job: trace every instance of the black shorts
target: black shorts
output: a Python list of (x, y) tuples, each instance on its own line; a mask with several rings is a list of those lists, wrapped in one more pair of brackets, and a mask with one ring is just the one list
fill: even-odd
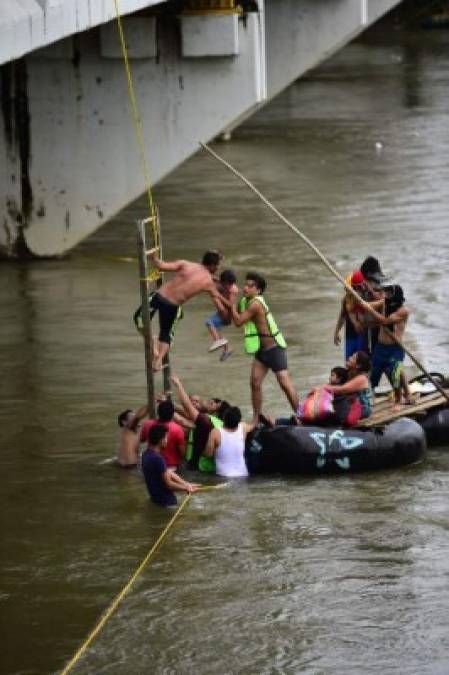
[(171, 302), (156, 292), (152, 297), (150, 303), (150, 317), (152, 319), (156, 311), (159, 311), (159, 320), (160, 326), (159, 341), (170, 344), (173, 337), (173, 327), (180, 311), (180, 307)]
[(287, 356), (286, 349), (277, 345), (264, 349), (259, 349), (253, 357), (273, 372), (276, 373), (287, 369)]

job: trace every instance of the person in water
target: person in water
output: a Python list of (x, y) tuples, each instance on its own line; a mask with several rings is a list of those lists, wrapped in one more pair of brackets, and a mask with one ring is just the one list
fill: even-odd
[(333, 407), (335, 412), (336, 420), (344, 426), (351, 427), (356, 426), (359, 420), (370, 416), (372, 411), (372, 393), (368, 376), (371, 368), (371, 361), (369, 356), (363, 352), (359, 351), (350, 356), (346, 363), (347, 371), (347, 381), (343, 384), (328, 384), (320, 387), (333, 395)]
[(168, 467), (175, 470), (178, 469), (185, 454), (185, 439), (183, 427), (174, 420), (175, 408), (173, 402), (169, 399), (159, 402), (157, 409), (157, 418), (145, 421), (142, 426), (140, 433), (140, 443), (148, 442), (150, 428), (156, 425), (162, 425), (168, 430), (167, 442), (162, 449), (161, 453)]
[(217, 398), (209, 399), (202, 399), (199, 397), (189, 396), (186, 392), (179, 378), (173, 373), (170, 380), (177, 390), (178, 398), (185, 412), (186, 417), (194, 423), (194, 427), (189, 433), (188, 438), (186, 456), (189, 469), (198, 470), (205, 472), (210, 473), (215, 471), (215, 464), (213, 458), (207, 457), (204, 453), (210, 433), (215, 427), (222, 427), (224, 415), (226, 411), (230, 406), (228, 402)]
[(157, 249), (153, 248), (148, 254), (154, 266), (162, 272), (176, 272), (173, 277), (161, 285), (157, 292), (152, 295), (150, 303), (150, 316), (153, 317), (156, 311), (159, 311), (160, 333), (154, 350), (153, 371), (161, 370), (164, 357), (169, 351), (173, 336), (173, 326), (179, 316), (179, 311), (182, 306), (195, 295), (204, 292), (209, 293), (218, 311), (227, 311), (221, 301), (222, 297), (217, 288), (213, 275), (217, 272), (222, 255), (217, 251), (207, 251), (203, 256), (201, 263), (196, 263), (185, 260), (164, 261), (157, 257)]
[(168, 442), (168, 429), (163, 425), (156, 424), (149, 429), (148, 436), (149, 445), (142, 455), (142, 470), (149, 495), (154, 503), (163, 506), (173, 506), (177, 504), (177, 499), (173, 491), (184, 491), (188, 493), (194, 493), (201, 487), (199, 484), (187, 482), (178, 475), (171, 469), (167, 467), (164, 459), (162, 453)]
[[(208, 317), (205, 323), (213, 340), (213, 342), (208, 349), (209, 353), (221, 348), (222, 352), (220, 356), (220, 361), (224, 361), (231, 356), (233, 352), (229, 348), (228, 340), (221, 335), (220, 331), (226, 326), (230, 325), (231, 321), (230, 309), (226, 306), (223, 311), (217, 311)], [(236, 283), (237, 279), (234, 271), (230, 269), (225, 269), (220, 275), (217, 285), (220, 294), (231, 304), (235, 304), (239, 290)]]
[[(350, 293), (346, 292), (342, 302), (334, 333), (334, 344), (338, 346), (341, 342), (340, 335), (341, 329), (345, 325), (345, 338), (344, 343), (345, 361), (356, 351), (363, 351), (367, 353), (372, 353), (378, 337), (378, 328), (372, 325), (370, 314), (354, 298)], [(345, 280), (358, 294), (361, 298), (379, 310), (382, 305), (382, 295), (378, 291), (380, 285), (386, 278), (383, 274), (378, 260), (372, 256), (368, 256), (363, 262), (359, 269), (352, 272)]]
[(262, 384), (269, 370), (273, 372), (281, 388), (285, 394), (295, 413), (299, 402), (297, 391), (288, 373), (286, 342), (275, 321), (263, 296), (267, 284), (265, 279), (257, 273), (249, 272), (246, 276), (243, 292), (243, 297), (240, 301), (238, 311), (234, 305), (231, 308), (232, 319), (235, 325), (244, 327), (244, 345), (246, 353), (254, 356), (250, 379), (253, 413), (253, 422), (257, 424), (262, 410)]
[(410, 310), (405, 304), (403, 289), (400, 285), (385, 286), (385, 293), (384, 314), (376, 313), (376, 319), (381, 325), (379, 336), (373, 355), (373, 365), (371, 373), (371, 385), (375, 390), (383, 373), (387, 376), (394, 391), (394, 398), (393, 411), (399, 411), (403, 392), (406, 404), (412, 404), (413, 400), (409, 388), (407, 378), (403, 369), (403, 364), (405, 353), (402, 345), (398, 344), (395, 339), (402, 341), (405, 330), (410, 314)]
[(127, 409), (118, 415), (118, 424), (120, 428), (119, 442), (118, 444), (116, 462), (121, 468), (130, 469), (137, 467), (139, 460), (139, 449), (140, 443), (138, 429), (140, 422), (148, 413), (147, 405), (140, 407), (136, 413), (132, 409)]
[(216, 473), (221, 476), (228, 477), (243, 477), (248, 476), (248, 470), (245, 461), (245, 442), (247, 434), (255, 428), (254, 422), (250, 424), (241, 421), (242, 417), (240, 409), (234, 406), (230, 406), (225, 412), (223, 418), (223, 428), (214, 428), (210, 433), (204, 453), (208, 457), (213, 457), (215, 461)]

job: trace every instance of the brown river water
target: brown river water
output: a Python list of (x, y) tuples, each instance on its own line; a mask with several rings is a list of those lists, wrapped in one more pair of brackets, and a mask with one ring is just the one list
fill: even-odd
[[(75, 669), (79, 674), (208, 673), (392, 674), (441, 675), (449, 673), (449, 442), (447, 449), (431, 450), (420, 464), (392, 471), (331, 477), (260, 477), (194, 496), (159, 551)], [(149, 502), (140, 474), (122, 472), (106, 462), (115, 452), (118, 411), (142, 403), (145, 393), (142, 344), (130, 321), (139, 298), (134, 219), (145, 214), (143, 199), (79, 247), (67, 260), (0, 266), (0, 359), (2, 483), (0, 510), (2, 538), (0, 588), (1, 638), (0, 672), (19, 675), (57, 672), (69, 659), (117, 592), (123, 587), (171, 516)], [(449, 133), (449, 32), (397, 31), (377, 28), (289, 89), (235, 132), (232, 142), (215, 147), (242, 171), (346, 274), (370, 253), (402, 284), (413, 312), (406, 343), (432, 369), (448, 371)], [(261, 271), (269, 280), (266, 296), (288, 340), (290, 370), (301, 392), (322, 381), (343, 356), (331, 341), (341, 293), (333, 277), (304, 245), (220, 165), (200, 152), (155, 190), (162, 216), (165, 256), (197, 259), (206, 248), (219, 247), (241, 278), (249, 268)], [(190, 390), (225, 397), (250, 413), (248, 379), (250, 363), (243, 353), (239, 329), (227, 331), (236, 353), (225, 365), (209, 354), (204, 318), (211, 311), (206, 298), (190, 302), (174, 346), (173, 365)], [(272, 378), (265, 385), (266, 410), (278, 415), (289, 409)]]

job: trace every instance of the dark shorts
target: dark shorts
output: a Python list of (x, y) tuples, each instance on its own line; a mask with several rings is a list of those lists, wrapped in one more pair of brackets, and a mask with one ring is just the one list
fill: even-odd
[(370, 375), (371, 385), (373, 389), (378, 386), (382, 374), (385, 373), (391, 384), (394, 389), (400, 388), (400, 377), (402, 370), (403, 362), (405, 355), (404, 349), (398, 345), (385, 345), (381, 343), (377, 343), (373, 354), (371, 376)]
[(276, 373), (287, 369), (287, 358), (286, 349), (277, 345), (266, 349), (260, 349), (255, 353), (254, 358), (260, 362), (269, 369)]
[(174, 304), (156, 292), (152, 297), (150, 303), (150, 317), (152, 319), (157, 310), (159, 313), (159, 320), (160, 326), (159, 341), (166, 343), (171, 344), (173, 337), (174, 329), (174, 325), (177, 319), (180, 318), (179, 314), (181, 310), (179, 306)]

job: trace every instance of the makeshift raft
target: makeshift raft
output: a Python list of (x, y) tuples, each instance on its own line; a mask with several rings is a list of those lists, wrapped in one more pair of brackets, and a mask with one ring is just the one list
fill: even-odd
[(413, 463), (421, 458), (426, 448), (426, 439), (424, 430), (415, 420), (403, 417), (394, 421), (384, 428), (366, 429), (340, 429), (312, 426), (279, 426), (272, 429), (265, 428), (259, 429), (248, 439), (245, 458), (250, 474), (280, 473), (284, 474), (339, 473), (384, 469)]
[[(380, 396), (376, 398), (372, 415), (358, 424), (357, 428), (347, 429), (319, 426), (278, 426), (273, 429), (265, 428), (256, 430), (248, 439), (245, 457), (250, 474), (275, 473), (291, 474), (332, 473), (384, 469), (413, 463), (421, 458), (427, 446), (449, 445), (449, 408), (445, 396), (437, 390), (429, 391), (424, 385), (419, 398), (414, 405), (402, 405), (399, 411), (393, 412), (391, 395)], [(438, 376), (440, 386), (449, 393), (448, 380), (441, 375), (433, 373)], [(429, 382), (423, 375), (415, 380), (428, 386)]]
[[(423, 428), (425, 432), (427, 443), (429, 447), (445, 445), (449, 445), (449, 409), (446, 398), (438, 391), (421, 395), (413, 405), (401, 405), (400, 411), (392, 412), (392, 402), (389, 396), (377, 397), (374, 404), (373, 412), (369, 418), (360, 421), (357, 428), (382, 428), (396, 420), (405, 416), (414, 418)], [(444, 387), (444, 391), (449, 394), (449, 388)]]

